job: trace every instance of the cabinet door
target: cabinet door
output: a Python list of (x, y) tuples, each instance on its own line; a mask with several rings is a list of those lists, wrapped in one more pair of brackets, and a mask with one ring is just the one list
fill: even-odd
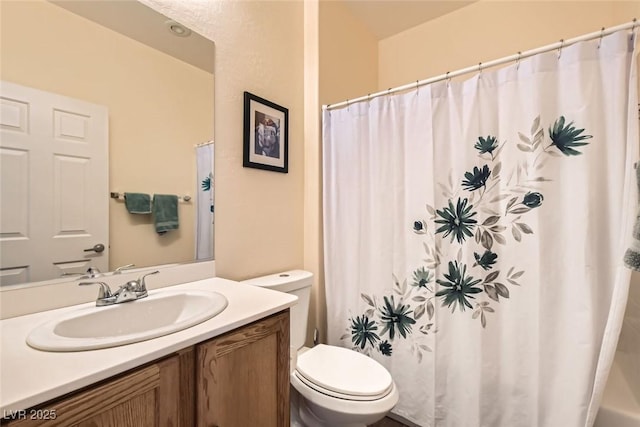
[[(16, 420), (8, 424), (12, 426), (40, 426), (115, 427), (143, 427), (189, 426), (193, 425), (193, 417), (186, 412), (193, 411), (193, 403), (189, 407), (188, 398), (193, 402), (193, 392), (189, 393), (185, 385), (193, 387), (193, 381), (182, 379), (181, 375), (187, 367), (181, 367), (181, 361), (193, 359), (193, 351), (165, 359), (81, 391), (69, 396), (26, 411)], [(189, 365), (193, 371), (193, 362)]]
[(289, 427), (289, 310), (280, 313), (235, 330), (196, 347), (196, 388), (197, 426), (218, 427)]

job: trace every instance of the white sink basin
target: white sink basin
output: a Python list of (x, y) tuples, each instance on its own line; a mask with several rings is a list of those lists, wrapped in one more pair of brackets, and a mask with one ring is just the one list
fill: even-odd
[(75, 351), (90, 350), (118, 346), (155, 338), (185, 329), (210, 319), (223, 311), (228, 305), (227, 298), (217, 292), (209, 291), (188, 290), (182, 291), (161, 290), (150, 293), (148, 297), (135, 301), (103, 307), (92, 306), (75, 310), (36, 328), (27, 336), (27, 344), (37, 349), (49, 351)]

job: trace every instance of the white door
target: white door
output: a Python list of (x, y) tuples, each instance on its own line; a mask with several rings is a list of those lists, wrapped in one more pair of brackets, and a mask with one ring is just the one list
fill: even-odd
[[(4, 285), (57, 278), (66, 273), (85, 272), (90, 265), (108, 271), (108, 111), (106, 107), (3, 81), (0, 85), (0, 285)], [(84, 251), (96, 245), (104, 245), (103, 252)]]

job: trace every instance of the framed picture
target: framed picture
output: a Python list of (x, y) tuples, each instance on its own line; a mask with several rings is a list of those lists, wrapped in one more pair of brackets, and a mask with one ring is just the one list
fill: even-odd
[(243, 166), (279, 172), (288, 173), (288, 109), (252, 94), (244, 91), (244, 147)]

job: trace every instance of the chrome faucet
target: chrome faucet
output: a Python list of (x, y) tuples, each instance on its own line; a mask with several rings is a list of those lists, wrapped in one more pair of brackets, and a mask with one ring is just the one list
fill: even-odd
[(136, 296), (136, 299), (143, 298), (149, 295), (146, 286), (145, 278), (150, 275), (157, 274), (160, 272), (157, 270), (143, 275), (137, 280), (133, 280), (128, 282), (124, 285), (120, 287), (119, 291), (124, 290), (130, 292), (134, 292)]
[(109, 286), (104, 282), (82, 282), (78, 284), (81, 286), (96, 284), (100, 286), (98, 297), (96, 300), (96, 306), (104, 306), (122, 303), (143, 298), (148, 296), (148, 292), (146, 288), (145, 278), (149, 275), (156, 274), (160, 272), (157, 270), (141, 276), (138, 280), (132, 280), (119, 287), (117, 291), (112, 292)]

